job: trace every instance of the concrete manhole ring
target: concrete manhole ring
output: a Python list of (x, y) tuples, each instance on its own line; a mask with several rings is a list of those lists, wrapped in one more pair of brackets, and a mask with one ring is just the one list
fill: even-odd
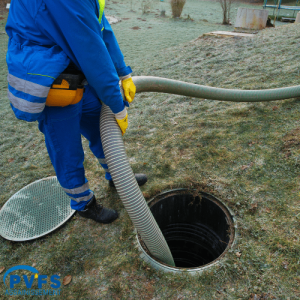
[(228, 251), (235, 243), (236, 229), (236, 223), (232, 213), (219, 199), (209, 194), (202, 192), (196, 192), (186, 189), (178, 189), (165, 192), (155, 197), (148, 202), (151, 211), (167, 242), (174, 259), (176, 267), (169, 266), (159, 261), (150, 254), (139, 235), (137, 235), (137, 243), (141, 254), (141, 258), (148, 263), (154, 268), (166, 272), (198, 274), (207, 269), (218, 264), (225, 256)]

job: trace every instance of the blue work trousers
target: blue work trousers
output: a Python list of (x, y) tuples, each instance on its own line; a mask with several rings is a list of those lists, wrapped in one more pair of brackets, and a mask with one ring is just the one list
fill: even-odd
[(92, 87), (86, 86), (83, 98), (79, 103), (63, 107), (52, 107), (46, 106), (39, 121), (39, 130), (44, 134), (46, 146), (52, 163), (54, 167), (59, 183), (67, 194), (71, 199), (71, 208), (77, 210), (83, 210), (85, 206), (93, 196), (93, 192), (89, 187), (88, 181), (85, 177), (85, 173), (83, 164), (84, 160), (84, 153), (82, 145), (81, 134), (89, 141), (89, 147), (100, 163), (106, 172), (105, 179), (111, 179), (105, 159), (100, 136), (99, 121), (100, 117), (101, 105)]

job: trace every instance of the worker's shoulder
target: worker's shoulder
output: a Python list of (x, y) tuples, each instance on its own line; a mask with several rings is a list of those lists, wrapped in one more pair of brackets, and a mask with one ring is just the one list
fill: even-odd
[[(79, 5), (77, 4), (84, 5), (94, 5), (99, 1), (97, 0), (83, 0), (85, 1), (79, 0), (55, 0), (55, 3), (63, 3), (67, 5), (69, 4), (72, 5)], [(53, 2), (53, 0), (35, 0), (35, 2), (44, 3), (46, 4), (49, 3)], [(30, 2), (33, 0), (24, 0), (22, 1)]]
[(12, 1), (11, 4), (10, 11), (14, 9), (14, 8), (18, 9), (22, 9), (22, 8), (26, 10), (32, 14), (33, 15), (35, 15), (38, 11), (43, 1), (41, 0), (21, 0), (17, 1)]
[[(44, 9), (46, 12), (48, 7), (51, 11), (54, 8), (59, 11), (60, 9), (74, 11), (87, 9), (88, 10), (93, 9), (93, 10), (97, 7), (98, 3), (98, 0), (54, 0), (56, 1), (50, 0), (36, 0), (32, 2), (37, 2), (37, 6), (39, 6), (42, 8), (39, 10), (43, 11)], [(23, 0), (22, 1), (30, 2), (33, 0)]]

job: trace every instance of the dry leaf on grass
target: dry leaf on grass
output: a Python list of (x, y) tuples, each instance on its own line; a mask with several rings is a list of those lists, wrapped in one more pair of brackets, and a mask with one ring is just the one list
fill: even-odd
[(252, 167), (253, 163), (252, 161), (249, 165), (242, 165), (241, 170), (244, 170), (250, 167)]
[(0, 267), (0, 275), (5, 269), (4, 265), (3, 267)]
[(236, 255), (239, 259), (241, 257), (242, 253), (240, 252), (236, 252)]
[(72, 278), (72, 276), (70, 275), (68, 275), (64, 277), (63, 281), (63, 285), (67, 285), (71, 282)]
[(258, 206), (257, 202), (252, 204), (251, 205), (250, 211), (252, 212), (255, 212), (256, 211)]

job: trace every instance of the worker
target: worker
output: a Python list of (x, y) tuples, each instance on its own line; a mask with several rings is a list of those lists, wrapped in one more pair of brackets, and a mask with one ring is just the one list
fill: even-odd
[[(125, 64), (123, 56), (111, 27), (105, 16), (104, 11), (105, 0), (12, 0), (6, 27), (6, 31), (9, 37), (7, 57), (8, 73), (8, 97), (15, 116), (19, 119), (30, 122), (38, 121), (40, 130), (44, 135), (47, 149), (59, 182), (63, 189), (71, 199), (71, 208), (78, 211), (80, 216), (92, 219), (100, 223), (110, 223), (119, 217), (115, 210), (107, 208), (97, 202), (86, 178), (83, 165), (84, 155), (81, 139), (82, 134), (89, 142), (89, 147), (105, 171), (105, 177), (109, 182), (109, 186), (114, 186), (105, 158), (100, 137), (99, 124), (101, 105), (99, 99), (111, 109), (123, 135), (128, 127), (128, 116), (126, 105), (132, 101), (135, 95), (136, 89), (131, 77), (132, 69)], [(136, 174), (136, 178), (139, 185), (143, 184), (148, 180), (145, 174)], [(120, 89), (119, 80), (121, 80), (127, 102), (122, 100)]]

